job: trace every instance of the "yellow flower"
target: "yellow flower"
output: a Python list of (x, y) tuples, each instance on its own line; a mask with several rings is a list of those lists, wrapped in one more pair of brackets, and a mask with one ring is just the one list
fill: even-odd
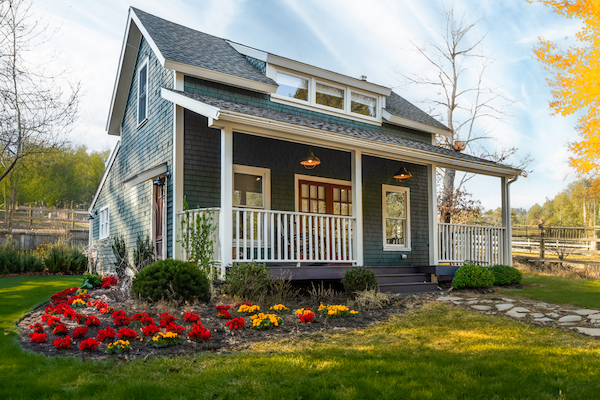
[(271, 310), (280, 311), (284, 311), (289, 309), (282, 304), (278, 304), (273, 306), (269, 309)]
[(360, 312), (353, 310), (351, 310), (350, 313), (353, 314), (357, 314)]

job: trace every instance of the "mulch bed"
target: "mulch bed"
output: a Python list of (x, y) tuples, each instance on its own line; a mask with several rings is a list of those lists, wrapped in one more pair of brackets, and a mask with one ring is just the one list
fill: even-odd
[[(392, 297), (390, 303), (386, 308), (359, 312), (359, 314), (345, 318), (322, 318), (316, 311), (320, 303), (305, 298), (285, 304), (290, 310), (284, 314), (277, 314), (285, 321), (279, 327), (267, 330), (251, 329), (252, 323), (249, 316), (241, 315), (236, 312), (241, 302), (235, 302), (225, 296), (215, 296), (209, 304), (201, 303), (190, 304), (177, 307), (165, 302), (152, 304), (144, 303), (131, 299), (115, 287), (108, 289), (98, 289), (87, 292), (92, 296), (90, 300), (102, 300), (115, 310), (125, 310), (127, 317), (140, 312), (146, 312), (159, 323), (159, 315), (167, 311), (178, 318), (175, 324), (184, 326), (190, 331), (193, 324), (184, 322), (183, 315), (186, 311), (199, 314), (203, 326), (211, 331), (212, 340), (197, 342), (189, 340), (187, 334), (179, 335), (184, 339), (183, 344), (162, 348), (156, 348), (151, 345), (152, 337), (144, 337), (139, 322), (133, 322), (128, 326), (138, 332), (139, 338), (130, 340), (130, 352), (120, 354), (104, 354), (110, 340), (102, 343), (93, 351), (81, 351), (78, 347), (82, 340), (89, 337), (96, 337), (98, 330), (111, 325), (117, 333), (119, 327), (114, 324), (112, 314), (101, 314), (94, 306), (75, 310), (79, 313), (97, 316), (101, 322), (99, 327), (88, 327), (88, 333), (82, 338), (74, 340), (71, 349), (57, 349), (52, 343), (56, 336), (46, 324), (42, 324), (48, 340), (44, 343), (31, 343), (29, 335), (32, 331), (30, 325), (43, 322), (41, 318), (48, 303), (35, 309), (16, 323), (23, 348), (49, 356), (70, 356), (88, 359), (107, 359), (111, 358), (130, 359), (144, 358), (156, 356), (188, 355), (192, 353), (205, 351), (226, 352), (243, 349), (253, 343), (271, 340), (284, 339), (317, 333), (325, 333), (338, 332), (371, 326), (387, 319), (392, 315), (405, 312), (432, 301), (437, 297), (437, 293), (428, 293), (397, 295)], [(233, 332), (225, 326), (226, 319), (217, 318), (218, 313), (215, 306), (221, 304), (231, 304), (230, 312), (235, 317), (243, 316), (246, 320), (245, 328)], [(301, 323), (294, 310), (307, 307), (315, 311), (316, 323)], [(77, 321), (59, 315), (71, 334), (78, 325)], [(269, 308), (272, 304), (257, 304), (261, 307), (261, 312), (270, 313)], [(347, 304), (341, 302), (327, 304)]]

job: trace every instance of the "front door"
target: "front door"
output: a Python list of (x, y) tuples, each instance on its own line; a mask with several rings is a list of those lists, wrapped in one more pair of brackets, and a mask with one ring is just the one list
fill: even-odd
[(308, 213), (325, 214), (348, 216), (352, 216), (351, 190), (351, 186), (313, 181), (298, 180), (299, 206), (299, 211)]
[(153, 201), (154, 215), (155, 251), (156, 259), (163, 259), (163, 231), (164, 197), (165, 190), (163, 185), (153, 185), (154, 189), (154, 197)]

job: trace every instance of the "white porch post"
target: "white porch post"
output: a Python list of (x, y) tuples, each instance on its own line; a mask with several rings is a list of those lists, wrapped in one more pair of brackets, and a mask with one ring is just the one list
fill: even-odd
[(221, 260), (221, 271), (224, 278), (225, 267), (232, 263), (232, 252), (233, 230), (232, 225), (233, 191), (233, 134), (230, 125), (221, 129), (221, 186), (220, 190), (221, 204), (221, 209), (219, 215), (219, 225)]
[(363, 228), (363, 215), (362, 192), (362, 152), (359, 150), (353, 150), (351, 153), (351, 166), (352, 172), (351, 176), (352, 184), (352, 215), (355, 219), (354, 242), (355, 255), (356, 264), (359, 266), (364, 266), (364, 252), (363, 237), (364, 233)]
[(428, 198), (429, 220), (429, 259), (430, 265), (437, 265), (439, 261), (439, 253), (438, 248), (439, 244), (438, 235), (438, 230), (437, 215), (438, 211), (437, 204), (436, 168), (436, 164), (430, 164), (428, 167), (428, 174), (429, 194)]
[[(183, 249), (181, 244), (177, 240), (177, 234), (180, 224), (176, 213), (183, 211), (183, 198), (184, 194), (183, 187), (183, 177), (184, 161), (183, 157), (184, 141), (184, 109), (174, 104), (173, 148), (172, 151), (173, 155), (172, 168), (172, 176), (173, 194), (173, 227), (172, 231), (173, 249), (173, 259), (183, 259)], [(174, 72), (174, 88), (177, 90), (184, 90), (183, 74)], [(167, 254), (165, 250), (163, 254)]]
[(503, 238), (502, 258), (501, 262), (505, 265), (512, 266), (512, 238), (511, 215), (510, 198), (509, 187), (506, 176), (501, 178), (502, 213), (502, 226), (505, 228)]

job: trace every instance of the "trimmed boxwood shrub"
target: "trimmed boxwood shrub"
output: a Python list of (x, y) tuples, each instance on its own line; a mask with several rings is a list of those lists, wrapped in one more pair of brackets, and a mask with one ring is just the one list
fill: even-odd
[(486, 267), (470, 264), (465, 264), (457, 270), (451, 284), (455, 288), (470, 288), (491, 287), (494, 283), (494, 275), (491, 269)]
[(513, 267), (504, 265), (495, 265), (491, 267), (491, 269), (494, 275), (494, 285), (506, 285), (517, 284), (521, 282), (523, 277), (522, 273), (517, 269)]
[(132, 283), (131, 292), (134, 297), (138, 297), (144, 300), (158, 301), (162, 299), (167, 299), (181, 302), (199, 300), (205, 302), (210, 301), (210, 284), (208, 279), (204, 273), (199, 270), (197, 266), (187, 262), (170, 259), (167, 259), (158, 261), (145, 268), (137, 274)]
[(222, 289), (223, 293), (243, 299), (247, 299), (256, 302), (263, 298), (267, 293), (270, 287), (271, 273), (269, 268), (264, 264), (259, 264), (255, 262), (248, 263), (235, 263), (227, 269), (226, 282)]
[(347, 270), (344, 275), (342, 279), (342, 283), (347, 294), (353, 294), (351, 293), (359, 292), (376, 288), (378, 286), (377, 279), (373, 271), (369, 270), (364, 267), (354, 267)]

